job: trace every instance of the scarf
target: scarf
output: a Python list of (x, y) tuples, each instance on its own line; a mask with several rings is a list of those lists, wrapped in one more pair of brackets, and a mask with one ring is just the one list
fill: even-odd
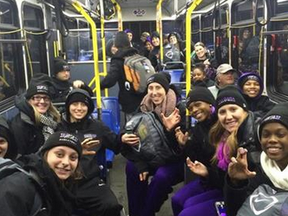
[[(228, 135), (224, 134), (218, 146), (216, 154), (217, 154), (217, 159), (218, 161), (217, 166), (224, 171), (227, 171), (228, 167), (228, 166), (231, 161), (229, 157), (229, 150), (227, 145), (226, 144), (226, 140), (227, 136)], [(226, 150), (226, 154), (225, 152)]]
[(166, 96), (160, 105), (155, 106), (152, 100), (148, 94), (144, 97), (140, 105), (140, 110), (143, 112), (149, 112), (154, 111), (158, 116), (161, 121), (162, 121), (161, 114), (162, 112), (166, 117), (168, 116), (173, 112), (176, 107), (177, 102), (177, 98), (175, 92), (171, 89), (169, 89), (166, 95)]
[(260, 158), (260, 162), (263, 169), (265, 173), (271, 181), (275, 187), (280, 188), (286, 190), (288, 190), (288, 166), (283, 170), (281, 170), (274, 160), (272, 160), (269, 158), (268, 157), (264, 151), (261, 154)]
[(48, 114), (45, 115), (41, 114), (40, 115), (40, 121), (43, 125), (42, 132), (44, 136), (45, 140), (46, 141), (49, 137), (50, 135), (54, 133), (54, 129), (55, 131), (57, 127), (57, 122), (53, 119), (52, 115)]

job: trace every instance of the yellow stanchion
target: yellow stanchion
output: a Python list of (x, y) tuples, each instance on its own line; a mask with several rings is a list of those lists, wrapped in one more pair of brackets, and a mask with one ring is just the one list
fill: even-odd
[(118, 31), (123, 31), (123, 26), (122, 11), (120, 5), (115, 1), (117, 0), (111, 0), (112, 2), (115, 6), (117, 11), (118, 23)]
[(72, 1), (72, 6), (82, 15), (83, 15), (86, 20), (90, 25), (91, 26), (92, 38), (93, 53), (94, 67), (94, 77), (95, 87), (97, 88), (96, 93), (96, 100), (97, 106), (98, 118), (100, 118), (102, 113), (101, 112), (101, 107), (102, 107), (101, 103), (101, 99), (100, 80), (99, 74), (98, 59), (98, 54), (97, 35), (97, 31), (95, 22), (93, 20), (87, 12), (85, 11), (80, 3), (76, 1)]
[(190, 59), (191, 51), (191, 39), (192, 41), (191, 34), (192, 30), (191, 25), (191, 17), (192, 13), (196, 8), (202, 1), (203, 0), (196, 0), (187, 8), (186, 15), (186, 96), (187, 96), (191, 87), (191, 57)]
[(162, 4), (163, 0), (159, 0), (159, 1), (156, 7), (156, 31), (159, 33), (160, 37), (160, 63), (162, 64), (164, 58), (163, 45), (163, 36), (162, 32), (163, 34), (162, 27)]

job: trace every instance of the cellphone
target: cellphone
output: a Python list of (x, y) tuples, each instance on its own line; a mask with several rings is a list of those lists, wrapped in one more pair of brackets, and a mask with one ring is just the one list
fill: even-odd
[(225, 207), (224, 201), (217, 201), (216, 203), (215, 201), (215, 206), (217, 213), (218, 216), (227, 216), (226, 212), (226, 208)]

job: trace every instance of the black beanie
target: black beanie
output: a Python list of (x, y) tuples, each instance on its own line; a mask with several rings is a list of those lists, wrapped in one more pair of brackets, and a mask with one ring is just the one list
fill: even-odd
[(70, 68), (67, 62), (62, 58), (59, 57), (55, 59), (54, 62), (54, 73), (55, 75), (60, 72), (63, 71), (70, 71)]
[(75, 136), (67, 132), (61, 131), (57, 132), (53, 133), (55, 134), (50, 135), (42, 147), (40, 151), (41, 151), (42, 155), (48, 150), (49, 150), (57, 146), (65, 146), (69, 147), (73, 149), (78, 153), (79, 157), (80, 158), (82, 154), (82, 147), (80, 142), (78, 138)]
[(11, 132), (7, 123), (6, 119), (4, 117), (0, 116), (0, 137), (1, 137), (5, 138), (8, 143), (8, 149), (4, 157), (6, 158), (15, 159), (18, 153), (17, 150), (17, 146), (14, 137)]
[(264, 88), (262, 79), (259, 74), (252, 72), (247, 72), (249, 73), (245, 73), (239, 77), (238, 82), (238, 87), (239, 87), (241, 92), (243, 92), (243, 87), (245, 83), (249, 80), (254, 80), (258, 82), (260, 87), (259, 94), (258, 93), (257, 97), (260, 97), (263, 91), (263, 87)]
[(82, 102), (87, 105), (88, 109), (88, 113), (87, 116), (89, 116), (94, 110), (94, 104), (89, 94), (86, 90), (80, 89), (73, 89), (68, 95), (65, 103), (67, 118), (69, 115), (69, 107), (72, 103), (77, 102)]
[(205, 87), (201, 86), (197, 86), (189, 92), (187, 97), (186, 100), (186, 107), (188, 108), (191, 103), (196, 101), (200, 101), (205, 102), (212, 105), (215, 105), (215, 101), (214, 97), (210, 91), (210, 90)]
[(43, 84), (33, 85), (35, 84), (30, 84), (25, 96), (28, 101), (31, 97), (32, 97), (37, 94), (43, 94), (48, 95), (51, 99), (51, 96), (47, 85)]
[(126, 48), (131, 47), (128, 36), (125, 32), (121, 31), (119, 33), (118, 31), (115, 37), (114, 45), (118, 48)]
[(241, 94), (236, 86), (232, 85), (229, 85), (219, 90), (216, 100), (216, 109), (218, 110), (223, 106), (229, 104), (235, 104), (241, 107), (245, 110), (247, 111), (248, 109), (247, 107), (247, 103), (244, 98)]
[(262, 130), (264, 125), (271, 122), (277, 122), (283, 125), (288, 129), (288, 111), (287, 106), (288, 108), (288, 102), (284, 102), (286, 103), (281, 103), (276, 105), (262, 118), (259, 129), (259, 136), (261, 137)]
[(156, 82), (157, 83), (158, 83), (164, 88), (166, 93), (168, 92), (170, 85), (171, 77), (169, 73), (161, 72), (154, 74), (150, 77), (148, 78), (147, 83), (147, 87), (152, 83)]

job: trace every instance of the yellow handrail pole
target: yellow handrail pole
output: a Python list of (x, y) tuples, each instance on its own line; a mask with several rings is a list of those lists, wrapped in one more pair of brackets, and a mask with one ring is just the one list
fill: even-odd
[(191, 17), (192, 13), (195, 9), (202, 1), (203, 0), (196, 0), (187, 8), (186, 15), (186, 96), (187, 96), (191, 87), (191, 34), (192, 30), (191, 25)]
[(97, 88), (96, 93), (96, 100), (97, 106), (98, 118), (102, 117), (101, 116), (101, 98), (100, 81), (98, 63), (98, 55), (97, 36), (97, 32), (96, 25), (92, 18), (89, 15), (83, 8), (79, 2), (77, 1), (73, 1), (72, 6), (82, 15), (83, 15), (86, 20), (90, 25), (91, 26), (92, 38), (93, 53), (94, 69), (94, 75), (95, 87)]
[[(104, 10), (103, 1), (100, 1), (101, 15), (100, 21), (101, 23), (101, 36), (102, 48), (102, 52), (103, 68), (103, 75), (106, 76), (107, 76), (107, 67), (106, 54), (106, 50), (105, 33), (105, 27)], [(104, 94), (106, 98), (108, 95), (108, 90), (107, 88), (104, 90)]]
[(163, 43), (162, 26), (162, 4), (163, 0), (159, 0), (159, 1), (156, 7), (156, 31), (159, 33), (160, 37), (160, 63), (162, 64), (164, 56), (163, 49)]
[(117, 11), (118, 21), (118, 31), (123, 31), (123, 26), (122, 11), (120, 5), (115, 1), (117, 0), (111, 0), (112, 2), (115, 6)]

